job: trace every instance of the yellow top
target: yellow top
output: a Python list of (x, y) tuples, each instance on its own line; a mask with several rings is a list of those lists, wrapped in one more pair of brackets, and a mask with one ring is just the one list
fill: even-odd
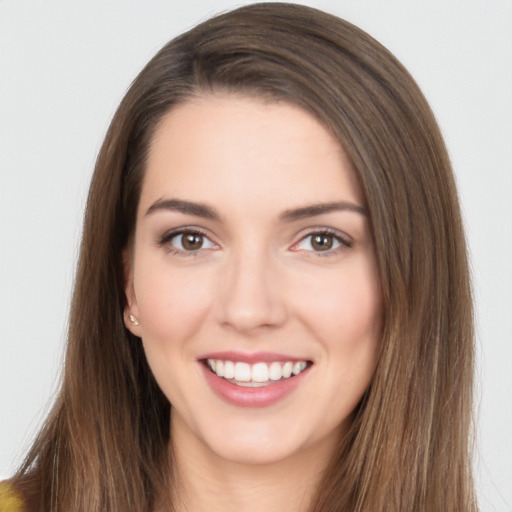
[(12, 486), (5, 482), (0, 482), (0, 512), (23, 512), (23, 501), (19, 495), (12, 487)]

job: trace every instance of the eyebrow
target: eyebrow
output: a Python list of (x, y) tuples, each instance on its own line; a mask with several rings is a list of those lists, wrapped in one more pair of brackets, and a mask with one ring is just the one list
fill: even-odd
[(149, 207), (145, 214), (146, 216), (158, 211), (175, 211), (181, 213), (218, 221), (221, 218), (218, 212), (212, 207), (205, 204), (176, 199), (159, 199)]
[[(345, 201), (338, 202), (322, 203), (310, 205), (293, 209), (287, 209), (279, 216), (279, 220), (283, 222), (292, 222), (303, 219), (329, 213), (340, 211), (348, 211), (358, 213), (365, 216), (369, 215), (364, 207)], [(159, 199), (152, 204), (147, 210), (145, 214), (146, 216), (159, 211), (172, 211), (218, 221), (222, 218), (215, 208), (206, 204), (177, 199)]]
[(322, 203), (293, 209), (285, 210), (280, 216), (280, 221), (291, 222), (315, 216), (340, 211), (348, 211), (358, 213), (367, 217), (368, 213), (364, 207), (345, 201), (340, 201), (338, 202)]

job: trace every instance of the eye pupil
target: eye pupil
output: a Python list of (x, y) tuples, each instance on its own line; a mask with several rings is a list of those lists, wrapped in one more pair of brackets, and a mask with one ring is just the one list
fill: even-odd
[(311, 244), (314, 249), (318, 251), (325, 251), (331, 249), (333, 245), (333, 237), (329, 235), (318, 234), (313, 236), (312, 237)]
[(182, 240), (182, 245), (185, 250), (196, 250), (201, 248), (203, 244), (203, 235), (195, 233), (188, 233), (183, 235)]

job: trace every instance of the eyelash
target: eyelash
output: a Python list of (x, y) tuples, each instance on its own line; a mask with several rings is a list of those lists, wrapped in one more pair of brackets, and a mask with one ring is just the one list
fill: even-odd
[(340, 245), (337, 247), (327, 249), (323, 251), (305, 251), (311, 253), (315, 256), (322, 257), (326, 257), (336, 255), (352, 247), (353, 242), (347, 235), (343, 235), (336, 230), (325, 228), (318, 228), (317, 230), (313, 230), (306, 234), (296, 243), (292, 247), (293, 250), (299, 251), (301, 249), (293, 249), (295, 248), (309, 238), (312, 238), (316, 236), (332, 237)]
[(180, 228), (180, 229), (167, 232), (158, 240), (158, 245), (166, 248), (167, 252), (171, 254), (175, 254), (180, 256), (191, 257), (198, 256), (202, 249), (202, 247), (196, 250), (183, 250), (172, 246), (170, 243), (173, 239), (178, 237), (182, 235), (195, 235), (203, 237), (203, 239), (208, 240), (211, 244), (218, 245), (213, 242), (210, 239), (203, 231), (197, 228)]
[[(300, 244), (309, 238), (316, 236), (332, 237), (340, 246), (333, 248), (329, 248), (323, 251), (305, 250), (305, 252), (310, 252), (316, 256), (323, 257), (332, 256), (352, 247), (353, 241), (348, 236), (344, 236), (338, 231), (326, 228), (321, 228), (310, 232), (301, 237), (301, 239), (292, 246), (292, 250), (299, 251), (302, 249), (294, 249)], [(158, 241), (158, 245), (166, 248), (168, 253), (186, 257), (197, 256), (204, 248), (202, 247), (196, 250), (185, 250), (174, 247), (169, 244), (173, 239), (182, 235), (198, 235), (209, 241), (212, 245), (217, 245), (199, 228), (181, 228), (177, 230), (173, 230), (165, 233)]]

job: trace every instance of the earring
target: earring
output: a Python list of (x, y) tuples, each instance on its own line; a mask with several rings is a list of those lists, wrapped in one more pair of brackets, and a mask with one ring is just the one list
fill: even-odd
[(137, 320), (133, 314), (129, 314), (129, 318), (131, 322), (135, 325), (139, 325), (139, 321)]

